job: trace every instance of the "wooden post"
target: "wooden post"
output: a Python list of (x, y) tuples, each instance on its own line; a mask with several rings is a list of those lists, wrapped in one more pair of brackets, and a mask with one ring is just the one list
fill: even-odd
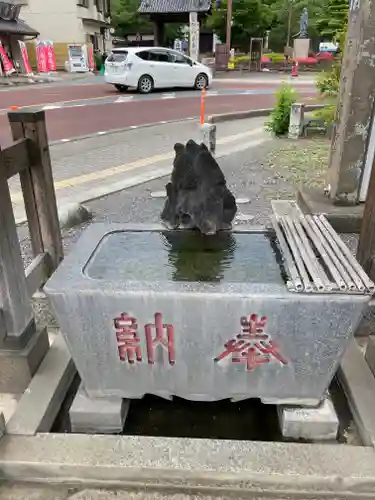
[(7, 347), (22, 348), (35, 330), (35, 326), (32, 308), (30, 302), (30, 298), (27, 291), (27, 287), (23, 263), (11, 199), (6, 172), (4, 165), (2, 152), (0, 150), (0, 306), (3, 323), (3, 331), (5, 325), (5, 330), (0, 337), (3, 341), (7, 340), (8, 344)]
[(52, 267), (56, 268), (63, 257), (63, 250), (52, 171), (51, 162), (49, 151), (44, 111), (20, 111), (7, 113), (9, 120), (14, 140), (25, 138), (29, 139), (28, 147), (30, 163), (29, 168), (24, 170), (20, 175), (22, 189), (25, 201), (25, 205), (33, 251), (35, 256), (46, 251), (50, 255)]
[(374, 157), (367, 197), (365, 204), (358, 247), (357, 254), (357, 260), (372, 280), (375, 281), (375, 265), (374, 267), (375, 259), (375, 157)]

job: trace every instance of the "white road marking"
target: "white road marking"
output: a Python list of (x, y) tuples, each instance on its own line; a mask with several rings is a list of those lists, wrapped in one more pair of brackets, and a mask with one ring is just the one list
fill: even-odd
[(208, 91), (207, 94), (207, 96), (214, 95), (218, 95), (219, 91)]
[(236, 203), (239, 204), (243, 204), (250, 203), (250, 199), (248, 198), (236, 198)]
[(128, 102), (132, 100), (133, 100), (134, 96), (123, 96), (116, 99), (115, 103), (121, 103)]
[(102, 131), (98, 132), (98, 135), (105, 135), (106, 133), (106, 131)]
[(43, 109), (44, 110), (51, 110), (58, 109), (62, 107), (61, 105), (46, 105), (48, 106), (44, 106)]
[(161, 98), (164, 99), (174, 99), (176, 97), (175, 93), (166, 93), (164, 94), (163, 94)]

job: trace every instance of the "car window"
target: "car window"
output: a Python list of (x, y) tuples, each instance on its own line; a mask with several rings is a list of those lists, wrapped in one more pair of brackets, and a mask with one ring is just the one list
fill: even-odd
[(168, 55), (167, 51), (158, 51), (154, 50), (156, 51), (150, 51), (149, 54), (149, 61), (166, 62), (171, 62)]
[(107, 61), (110, 62), (123, 62), (126, 60), (128, 53), (127, 51), (122, 51), (120, 52), (113, 52), (108, 56)]
[(149, 51), (141, 51), (143, 52), (139, 52), (135, 55), (143, 60), (147, 60), (146, 61), (150, 59), (149, 57), (150, 55)]
[(189, 64), (188, 61), (188, 60), (183, 54), (173, 53), (175, 52), (170, 52), (169, 55), (171, 62), (179, 64)]

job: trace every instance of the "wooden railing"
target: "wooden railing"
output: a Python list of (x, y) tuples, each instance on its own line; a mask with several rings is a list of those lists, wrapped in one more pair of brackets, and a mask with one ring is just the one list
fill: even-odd
[[(31, 297), (47, 280), (63, 258), (63, 249), (56, 200), (46, 128), (45, 111), (21, 111), (7, 114), (14, 142), (11, 146), (0, 151), (0, 349), (22, 349), (36, 330), (31, 301)], [(34, 259), (25, 271), (22, 258), (8, 180), (19, 174), (28, 224), (31, 244)]]

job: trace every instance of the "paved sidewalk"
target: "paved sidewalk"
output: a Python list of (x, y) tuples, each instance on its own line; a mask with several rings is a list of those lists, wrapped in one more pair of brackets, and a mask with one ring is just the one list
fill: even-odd
[[(173, 145), (177, 142), (184, 142), (191, 138), (200, 140), (199, 127), (196, 121), (191, 120), (133, 129), (125, 132), (106, 135), (69, 143), (51, 146), (51, 155), (59, 210), (63, 211), (73, 203), (82, 203), (154, 179), (167, 175), (171, 172), (174, 155)], [(241, 151), (269, 140), (270, 136), (264, 130), (265, 117), (221, 123), (217, 128), (217, 157), (223, 157), (237, 151)], [(10, 181), (12, 199), (18, 224), (26, 220), (19, 180), (15, 178)]]

